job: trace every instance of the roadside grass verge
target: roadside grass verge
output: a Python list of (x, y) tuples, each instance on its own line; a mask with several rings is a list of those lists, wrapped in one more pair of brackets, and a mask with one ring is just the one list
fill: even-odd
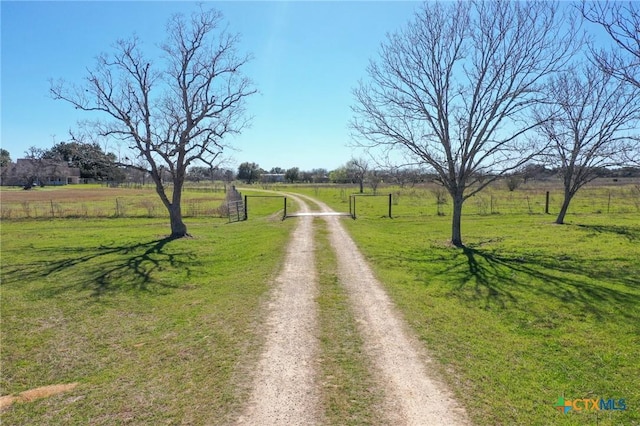
[(325, 409), (325, 418), (328, 424), (352, 425), (381, 424), (382, 421), (375, 412), (381, 401), (381, 392), (375, 383), (370, 373), (371, 369), (370, 363), (363, 352), (363, 343), (345, 291), (336, 274), (337, 266), (335, 254), (328, 239), (327, 225), (324, 220), (316, 218), (314, 222), (316, 250), (316, 263), (319, 274), (319, 295), (317, 299), (319, 310), (321, 361), (321, 379)]
[(224, 424), (229, 422), (248, 395), (248, 372), (255, 361), (262, 339), (257, 326), (261, 320), (261, 304), (280, 265), (293, 222), (284, 222), (265, 219), (227, 225), (223, 219), (191, 221), (186, 222), (194, 238), (167, 240), (168, 226), (165, 219), (67, 219), (3, 221), (1, 230), (2, 244), (2, 298), (1, 302), (2, 328), (0, 395), (15, 394), (42, 386), (77, 382), (78, 386), (69, 392), (31, 402), (15, 403), (1, 414), (2, 424)]

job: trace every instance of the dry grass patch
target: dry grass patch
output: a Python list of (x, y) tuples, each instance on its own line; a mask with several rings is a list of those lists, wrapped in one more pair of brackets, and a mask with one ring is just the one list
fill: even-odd
[(79, 384), (76, 382), (74, 383), (50, 385), (36, 388), (21, 392), (16, 396), (12, 395), (8, 395), (0, 397), (0, 410), (3, 410), (9, 407), (14, 403), (21, 403), (34, 401), (63, 393), (74, 389)]

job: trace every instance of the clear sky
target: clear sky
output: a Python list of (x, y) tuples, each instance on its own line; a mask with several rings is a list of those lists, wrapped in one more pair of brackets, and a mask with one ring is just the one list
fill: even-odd
[[(231, 31), (242, 34), (241, 49), (252, 53), (255, 58), (245, 70), (260, 92), (248, 101), (247, 111), (253, 117), (252, 126), (231, 142), (239, 150), (232, 153), (235, 165), (245, 161), (257, 162), (264, 169), (299, 167), (304, 170), (315, 168), (334, 169), (363, 153), (351, 150), (348, 122), (351, 117), (350, 106), (353, 102), (351, 91), (365, 75), (369, 58), (376, 58), (380, 44), (388, 32), (393, 32), (407, 22), (420, 2), (354, 2), (330, 1), (312, 2), (230, 1), (225, 2), (206, 2), (204, 7), (214, 7), (222, 11)], [(176, 12), (190, 13), (198, 7), (193, 2), (13, 2), (1, 1), (1, 146), (11, 153), (12, 159), (21, 158), (29, 146), (49, 148), (55, 143), (68, 140), (68, 130), (76, 128), (76, 122), (87, 117), (64, 102), (52, 100), (49, 95), (49, 79), (62, 78), (70, 82), (79, 82), (101, 52), (109, 52), (117, 39), (137, 34), (151, 53), (164, 39), (164, 30), (167, 19)], [(110, 151), (118, 153), (115, 143)]]

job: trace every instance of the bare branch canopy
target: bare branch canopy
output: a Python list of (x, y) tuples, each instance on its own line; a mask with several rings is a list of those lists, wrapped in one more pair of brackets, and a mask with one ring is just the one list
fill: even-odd
[[(238, 53), (239, 36), (220, 28), (223, 18), (220, 11), (199, 9), (189, 17), (175, 15), (168, 21), (166, 30), (167, 40), (161, 45), (162, 59), (150, 58), (143, 53), (141, 41), (137, 37), (117, 41), (113, 53), (100, 55), (94, 69), (88, 71), (84, 84), (70, 85), (63, 81), (51, 83), (52, 97), (68, 102), (77, 109), (98, 114), (102, 118), (90, 123), (94, 132), (101, 136), (115, 139), (127, 144), (140, 160), (135, 164), (145, 164), (156, 186), (157, 192), (169, 212), (173, 238), (187, 235), (186, 227), (182, 221), (181, 206), (182, 189), (188, 165), (198, 161), (211, 166), (226, 148), (225, 136), (240, 132), (248, 123), (245, 113), (245, 99), (256, 92), (251, 82), (242, 72), (252, 56)], [(162, 170), (168, 170), (172, 180), (171, 192), (166, 190), (162, 177)]]
[(626, 83), (590, 63), (583, 63), (557, 76), (549, 83), (550, 102), (537, 108), (536, 117), (553, 117), (538, 128), (540, 135), (551, 142), (552, 146), (546, 161), (559, 167), (563, 178), (564, 198), (556, 223), (562, 224), (570, 202), (579, 189), (597, 177), (597, 169), (601, 167), (618, 167), (624, 165), (626, 160), (637, 148), (638, 125), (640, 121), (640, 88)]
[(386, 156), (402, 156), (409, 162), (426, 166), (433, 170), (453, 199), (452, 244), (461, 247), (460, 217), (463, 202), (500, 175), (517, 168), (544, 149), (545, 145), (535, 138), (533, 130), (544, 122), (544, 118), (531, 121), (531, 107), (545, 100), (544, 83), (564, 66), (576, 50), (576, 30), (565, 24), (557, 3), (548, 2), (474, 1), (426, 2), (404, 29), (388, 36), (381, 47), (379, 59), (371, 62), (368, 68), (368, 78), (354, 90), (355, 104), (352, 108), (354, 117), (351, 123), (356, 144)]

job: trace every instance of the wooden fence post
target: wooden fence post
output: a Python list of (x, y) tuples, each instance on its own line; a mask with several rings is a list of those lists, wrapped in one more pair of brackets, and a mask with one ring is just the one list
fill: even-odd
[(549, 214), (549, 208), (550, 192), (548, 191), (547, 190), (546, 195), (545, 210), (545, 214)]
[(282, 220), (286, 219), (287, 215), (287, 197), (284, 197), (284, 209), (283, 218)]
[(355, 221), (356, 217), (356, 198), (354, 194), (353, 199), (353, 212), (352, 217)]

